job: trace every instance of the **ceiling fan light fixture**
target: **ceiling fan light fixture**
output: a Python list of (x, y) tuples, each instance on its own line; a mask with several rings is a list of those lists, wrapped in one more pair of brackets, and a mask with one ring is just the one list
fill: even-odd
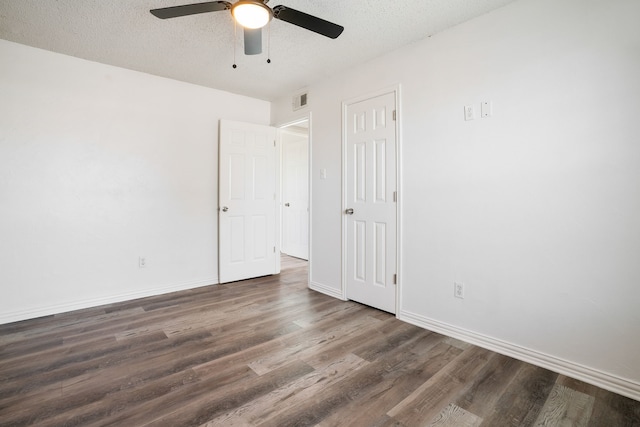
[(246, 28), (255, 29), (264, 27), (269, 22), (272, 17), (272, 10), (262, 2), (258, 0), (241, 0), (234, 4), (231, 9), (231, 12), (238, 24)]

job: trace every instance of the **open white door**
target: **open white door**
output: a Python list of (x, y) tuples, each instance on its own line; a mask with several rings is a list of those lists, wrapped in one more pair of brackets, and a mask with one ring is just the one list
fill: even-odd
[(282, 158), (281, 162), (282, 178), (282, 245), (281, 249), (282, 253), (308, 261), (309, 247), (309, 193), (308, 154), (309, 137), (307, 128), (297, 128), (291, 127), (279, 129), (280, 137)]
[(280, 264), (277, 247), (277, 232), (276, 198), (277, 170), (276, 158), (277, 150), (275, 145), (276, 129), (272, 127), (240, 122), (220, 120), (219, 168), (219, 282), (224, 283), (278, 273)]
[(394, 91), (385, 94), (345, 105), (344, 110), (344, 192), (344, 254), (343, 265), (347, 298), (392, 313), (396, 312), (396, 248), (397, 244), (396, 167), (397, 134), (395, 117), (396, 99)]

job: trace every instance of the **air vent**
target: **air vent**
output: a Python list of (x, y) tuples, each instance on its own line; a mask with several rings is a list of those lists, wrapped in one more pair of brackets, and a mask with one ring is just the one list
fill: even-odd
[(308, 93), (301, 93), (303, 94), (298, 94), (293, 97), (293, 103), (292, 101), (293, 111), (303, 108), (307, 106), (308, 102)]

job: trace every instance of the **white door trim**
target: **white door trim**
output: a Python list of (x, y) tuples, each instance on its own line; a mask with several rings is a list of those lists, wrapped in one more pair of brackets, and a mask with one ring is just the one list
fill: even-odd
[(395, 104), (394, 108), (396, 112), (395, 131), (396, 135), (396, 180), (397, 192), (396, 215), (396, 267), (397, 271), (396, 302), (395, 312), (397, 317), (400, 311), (400, 304), (402, 284), (402, 259), (401, 255), (402, 225), (402, 193), (403, 188), (402, 181), (402, 163), (401, 114), (400, 105), (401, 85), (395, 85), (342, 101), (342, 208), (341, 212), (342, 224), (342, 255), (341, 276), (342, 280), (341, 293), (340, 298), (347, 301), (347, 241), (346, 237), (347, 233), (347, 219), (344, 212), (347, 207), (347, 194), (346, 189), (347, 163), (347, 111), (348, 106), (372, 98), (391, 93), (394, 93)]

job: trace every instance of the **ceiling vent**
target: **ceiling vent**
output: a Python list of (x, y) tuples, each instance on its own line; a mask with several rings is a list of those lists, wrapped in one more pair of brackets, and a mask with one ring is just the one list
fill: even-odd
[(292, 106), (294, 111), (306, 107), (308, 103), (308, 93), (300, 93), (302, 94), (298, 94), (293, 97)]

